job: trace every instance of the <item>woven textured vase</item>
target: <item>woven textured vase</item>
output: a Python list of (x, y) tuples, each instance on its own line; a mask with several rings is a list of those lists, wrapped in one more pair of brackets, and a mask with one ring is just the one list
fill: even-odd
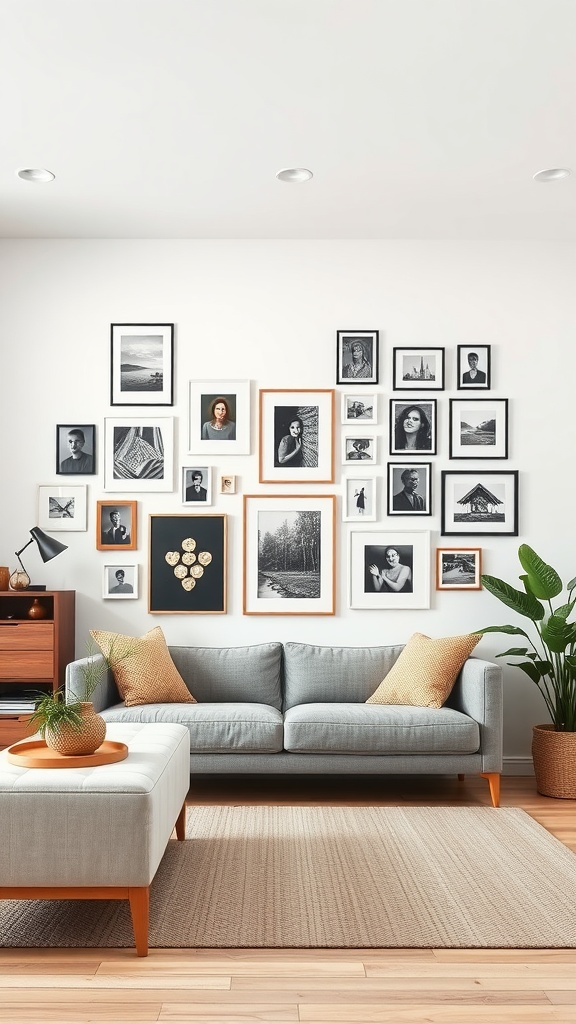
[(56, 733), (46, 730), (45, 740), (47, 745), (61, 754), (69, 756), (85, 755), (94, 753), (103, 742), (106, 732), (106, 723), (103, 717), (96, 713), (91, 702), (80, 702), (80, 712), (83, 722), (82, 731), (77, 731), (65, 726), (59, 729)]
[(551, 724), (533, 726), (532, 754), (538, 792), (546, 796), (564, 799), (576, 799), (576, 732), (557, 732)]

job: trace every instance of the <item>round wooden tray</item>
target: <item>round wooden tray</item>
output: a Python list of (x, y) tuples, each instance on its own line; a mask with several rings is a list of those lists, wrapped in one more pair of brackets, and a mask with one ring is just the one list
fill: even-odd
[(7, 757), (9, 761), (22, 767), (35, 768), (74, 768), (95, 766), (117, 762), (126, 758), (128, 754), (128, 748), (126, 744), (119, 742), (104, 740), (100, 747), (92, 754), (72, 756), (63, 755), (48, 747), (43, 740), (33, 740), (20, 742), (9, 747), (7, 751)]

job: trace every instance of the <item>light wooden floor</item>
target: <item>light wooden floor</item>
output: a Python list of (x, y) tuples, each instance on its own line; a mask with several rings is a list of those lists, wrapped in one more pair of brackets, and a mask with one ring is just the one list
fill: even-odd
[[(132, 950), (0, 950), (0, 1022), (76, 1024), (91, 1022), (151, 1021), (238, 1024), (285, 1022), (372, 1024), (536, 1024), (548, 1022), (576, 1022), (576, 948), (572, 950), (352, 950), (153, 950), (147, 959), (138, 959)], [(236, 778), (195, 779), (189, 804), (411, 804), (490, 805), (485, 780), (424, 778), (343, 779)], [(502, 806), (521, 806), (576, 853), (576, 801), (557, 801), (537, 796), (532, 778), (504, 778), (502, 786)]]

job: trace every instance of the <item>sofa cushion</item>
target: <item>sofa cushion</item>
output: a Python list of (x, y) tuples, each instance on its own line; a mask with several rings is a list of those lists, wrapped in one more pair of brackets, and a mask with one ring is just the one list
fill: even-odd
[(287, 642), (284, 649), (285, 665), (285, 690), (284, 707), (289, 708), (303, 703), (320, 702), (365, 702), (400, 655), (404, 645), (373, 647), (324, 647), (301, 643)]
[(281, 683), (282, 643), (272, 642), (258, 645), (224, 648), (169, 646), (170, 653), (177, 668), (198, 702), (234, 702), (267, 704), (279, 710), (282, 706)]
[(286, 750), (296, 753), (393, 754), (436, 754), (475, 753), (480, 747), (479, 725), (463, 713), (447, 708), (435, 709), (405, 706), (384, 706), (362, 703), (320, 703), (298, 705), (285, 713), (284, 744)]
[(410, 639), (396, 662), (375, 691), (368, 699), (368, 703), (395, 705), (411, 705), (423, 707), (441, 708), (449, 696), (462, 666), (481, 638), (480, 633), (434, 639), (416, 632)]
[(179, 673), (171, 657), (161, 627), (156, 627), (141, 637), (132, 637), (101, 630), (90, 630), (90, 634), (101, 649), (112, 670), (118, 690), (127, 706), (146, 704), (155, 702), (172, 703), (194, 702), (194, 698)]
[(150, 704), (127, 708), (124, 704), (118, 704), (101, 712), (106, 722), (136, 722), (141, 723), (170, 722), (185, 725), (190, 731), (191, 753), (275, 753), (281, 751), (283, 746), (283, 725), (281, 712), (267, 704), (253, 703), (211, 703), (190, 704)]

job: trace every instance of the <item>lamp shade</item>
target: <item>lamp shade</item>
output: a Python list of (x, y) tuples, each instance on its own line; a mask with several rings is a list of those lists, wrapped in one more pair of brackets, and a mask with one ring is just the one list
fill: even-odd
[(40, 528), (35, 527), (30, 530), (30, 534), (36, 542), (43, 562), (47, 562), (68, 548), (62, 543), (43, 532)]

